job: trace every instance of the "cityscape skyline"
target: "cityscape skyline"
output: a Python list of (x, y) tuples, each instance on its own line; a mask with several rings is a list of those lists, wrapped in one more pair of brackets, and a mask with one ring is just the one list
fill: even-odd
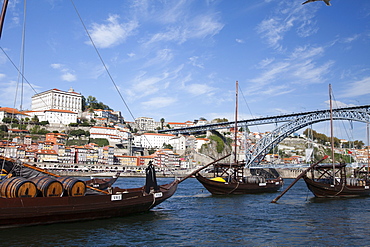
[[(279, 1), (268, 0), (262, 1), (182, 1), (176, 2), (126, 1), (119, 3), (115, 1), (76, 1), (76, 8), (116, 84), (112, 83), (93, 48), (70, 2), (45, 0), (28, 3), (24, 61), (24, 76), (36, 91), (30, 90), (25, 81), (23, 108), (29, 108), (31, 95), (55, 88), (66, 91), (71, 87), (85, 96), (93, 96), (115, 110), (121, 111), (126, 120), (144, 116), (158, 120), (164, 118), (170, 122), (193, 120), (203, 117), (209, 120), (220, 118), (234, 119), (235, 99), (235, 81), (239, 81), (239, 118), (243, 119), (306, 111), (328, 109), (328, 83), (333, 85), (335, 107), (363, 105), (369, 104), (370, 82), (368, 53), (370, 6), (369, 1), (335, 1), (330, 7), (319, 1), (302, 6), (302, 1), (285, 0)], [(23, 2), (10, 2), (8, 8), (0, 45), (6, 53), (0, 52), (0, 85), (3, 89), (0, 96), (0, 105), (19, 108), (19, 98), (13, 106), (15, 89), (20, 87), (18, 72), (6, 56), (10, 57), (15, 64), (20, 64), (21, 35), (23, 27)], [(365, 141), (366, 125), (353, 123), (353, 137), (338, 131), (336, 135), (346, 139), (360, 139)], [(315, 126), (318, 132), (327, 133), (327, 123)], [(116, 89), (115, 85), (130, 109), (126, 109)], [(275, 126), (260, 126), (260, 131), (270, 130)]]

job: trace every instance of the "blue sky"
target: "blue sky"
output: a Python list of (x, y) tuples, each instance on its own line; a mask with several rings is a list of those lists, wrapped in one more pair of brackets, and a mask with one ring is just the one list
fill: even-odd
[[(322, 109), (328, 109), (328, 84), (332, 84), (336, 106), (370, 105), (370, 0), (331, 0), (332, 6), (327, 6), (321, 1), (302, 5), (303, 0), (219, 0), (153, 1), (74, 0), (75, 5), (113, 79), (134, 117), (151, 117), (158, 121), (162, 118), (172, 122), (182, 122), (203, 117), (209, 120), (216, 118), (234, 119), (235, 99), (235, 80), (239, 81), (240, 90), (239, 109), (240, 118), (247, 119), (253, 117)], [(91, 95), (115, 110), (120, 110), (127, 121), (133, 120), (93, 47), (70, 1), (54, 0), (27, 1), (24, 75), (35, 91), (25, 82), (23, 101), (23, 109), (30, 109), (31, 95), (54, 88), (67, 91), (71, 87), (86, 97)], [(0, 45), (15, 64), (19, 67), (23, 22), (24, 1), (10, 1)], [(15, 90), (19, 81), (17, 70), (0, 50), (0, 105), (20, 108), (20, 99), (15, 100)], [(364, 132), (358, 132), (354, 138), (363, 139)], [(358, 124), (355, 129), (365, 130), (364, 124)]]

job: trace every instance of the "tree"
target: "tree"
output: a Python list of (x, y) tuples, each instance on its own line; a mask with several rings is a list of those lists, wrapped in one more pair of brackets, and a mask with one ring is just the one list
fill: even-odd
[(224, 118), (217, 118), (212, 121), (218, 123), (224, 122), (228, 122), (228, 119)]
[(5, 125), (1, 125), (0, 127), (0, 131), (8, 132), (8, 127)]
[(163, 130), (165, 119), (163, 118), (160, 119), (161, 125), (161, 129)]
[(165, 149), (169, 149), (173, 150), (173, 146), (169, 144), (163, 143), (163, 144), (162, 148)]
[(110, 107), (101, 102), (97, 102), (99, 101), (94, 97), (92, 96), (88, 96), (86, 100), (86, 108), (94, 109), (111, 110), (113, 110)]
[(37, 115), (33, 115), (35, 116), (30, 120), (35, 124), (38, 124), (39, 123), (39, 119)]

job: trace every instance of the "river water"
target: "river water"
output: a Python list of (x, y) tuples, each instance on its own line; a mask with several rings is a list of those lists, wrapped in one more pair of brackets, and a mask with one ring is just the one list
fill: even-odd
[[(181, 183), (175, 195), (149, 212), (133, 216), (111, 219), (18, 228), (0, 230), (1, 246), (370, 246), (370, 197), (364, 198), (320, 200), (316, 199), (307, 188), (303, 180), (298, 181), (277, 203), (270, 203), (279, 193), (253, 195), (213, 196), (204, 189), (193, 177)], [(116, 185), (122, 187), (137, 187), (144, 184), (145, 178), (118, 178)], [(285, 179), (285, 189), (294, 179)], [(165, 178), (159, 178), (158, 182), (163, 183), (170, 180)]]

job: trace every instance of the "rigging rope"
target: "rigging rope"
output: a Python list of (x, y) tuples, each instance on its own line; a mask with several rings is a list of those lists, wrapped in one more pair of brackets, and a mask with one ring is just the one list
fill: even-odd
[[(71, 4), (72, 4), (81, 23), (86, 33), (100, 60), (105, 70), (114, 86), (120, 97), (125, 106), (135, 123), (135, 118), (131, 110), (126, 102), (123, 97), (117, 85), (114, 80), (105, 63), (90, 34), (80, 14), (75, 5), (73, 0), (70, 0)], [(151, 147), (152, 149), (153, 147), (146, 136), (144, 136)], [(141, 130), (139, 125), (137, 125), (139, 130)]]

